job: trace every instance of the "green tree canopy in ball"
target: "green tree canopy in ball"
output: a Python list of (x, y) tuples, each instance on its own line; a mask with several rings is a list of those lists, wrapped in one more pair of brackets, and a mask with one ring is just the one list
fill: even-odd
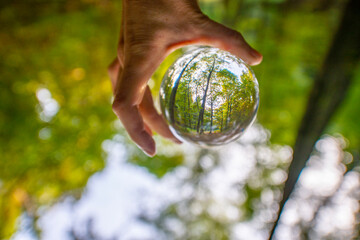
[(181, 139), (201, 145), (221, 145), (237, 139), (254, 120), (256, 115), (259, 103), (259, 95), (258, 84), (254, 74), (250, 68), (240, 59), (225, 51), (216, 48), (206, 47), (199, 47), (194, 50), (189, 51), (179, 58), (175, 62), (168, 70), (164, 77), (160, 91), (160, 103), (163, 114), (170, 125), (173, 132)]

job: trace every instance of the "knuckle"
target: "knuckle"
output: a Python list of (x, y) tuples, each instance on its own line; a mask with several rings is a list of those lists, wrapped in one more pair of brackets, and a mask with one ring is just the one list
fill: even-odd
[(144, 126), (142, 124), (138, 124), (133, 126), (132, 126), (129, 132), (130, 135), (133, 140), (136, 140), (139, 135), (143, 132), (145, 132)]
[(109, 64), (108, 69), (109, 74), (111, 74), (109, 73), (115, 69), (116, 62), (116, 59), (115, 59)]
[(112, 77), (113, 76), (114, 68), (113, 63), (112, 63), (108, 66), (107, 71), (109, 76)]
[(245, 42), (245, 40), (242, 35), (238, 32), (232, 29), (226, 28), (223, 29), (223, 30), (225, 34), (230, 39), (238, 43), (239, 44), (243, 45)]
[(118, 59), (119, 58), (115, 58), (109, 65), (107, 69), (108, 70), (108, 74), (111, 78), (116, 77), (117, 73), (118, 74), (120, 67), (119, 65), (120, 63)]
[(210, 33), (208, 32), (214, 29), (212, 29), (213, 22), (205, 15), (201, 14), (196, 14), (198, 15), (193, 16), (190, 21), (188, 27), (189, 29), (186, 30), (196, 33), (200, 33), (205, 32), (206, 34)]
[(120, 46), (117, 51), (117, 55), (119, 59), (123, 59), (124, 57), (124, 47), (122, 46)]
[(113, 103), (112, 104), (112, 109), (114, 113), (119, 115), (122, 112), (128, 107), (128, 105), (125, 100), (126, 99), (120, 98), (115, 97), (115, 99)]

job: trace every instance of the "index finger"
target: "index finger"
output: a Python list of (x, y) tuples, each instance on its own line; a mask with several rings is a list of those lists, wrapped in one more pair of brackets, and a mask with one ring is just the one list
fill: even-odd
[[(161, 60), (161, 58), (153, 58), (149, 59), (147, 56), (131, 55), (126, 55), (124, 67), (123, 71), (122, 71), (116, 84), (114, 92), (115, 96), (113, 104), (113, 110), (121, 121), (124, 127), (133, 141), (147, 154), (150, 156), (154, 156), (156, 152), (155, 143), (151, 135), (147, 131), (142, 117), (139, 110), (139, 106), (143, 98), (147, 83), (157, 66)], [(158, 59), (158, 61), (154, 61), (154, 59)]]

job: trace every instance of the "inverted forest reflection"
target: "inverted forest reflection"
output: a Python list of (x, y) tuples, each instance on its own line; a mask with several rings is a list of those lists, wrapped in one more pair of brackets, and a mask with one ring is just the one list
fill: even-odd
[(164, 115), (177, 135), (186, 140), (202, 145), (219, 145), (230, 142), (240, 136), (244, 131), (253, 121), (255, 117), (259, 103), (259, 91), (257, 81), (253, 72), (242, 60), (237, 58), (229, 53), (216, 48), (204, 47), (200, 47), (186, 53), (175, 62), (168, 70), (164, 77), (160, 91), (160, 99), (162, 111)]

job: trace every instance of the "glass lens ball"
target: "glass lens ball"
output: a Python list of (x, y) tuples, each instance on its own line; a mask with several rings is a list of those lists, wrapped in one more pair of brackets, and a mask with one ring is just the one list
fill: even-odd
[(178, 58), (167, 71), (163, 78), (160, 90), (160, 104), (163, 115), (169, 124), (172, 132), (180, 139), (204, 146), (209, 146), (222, 145), (230, 142), (242, 135), (246, 128), (251, 125), (255, 118), (259, 104), (259, 92), (258, 83), (253, 72), (247, 64), (242, 60), (225, 51), (216, 48), (208, 47), (197, 47)]

